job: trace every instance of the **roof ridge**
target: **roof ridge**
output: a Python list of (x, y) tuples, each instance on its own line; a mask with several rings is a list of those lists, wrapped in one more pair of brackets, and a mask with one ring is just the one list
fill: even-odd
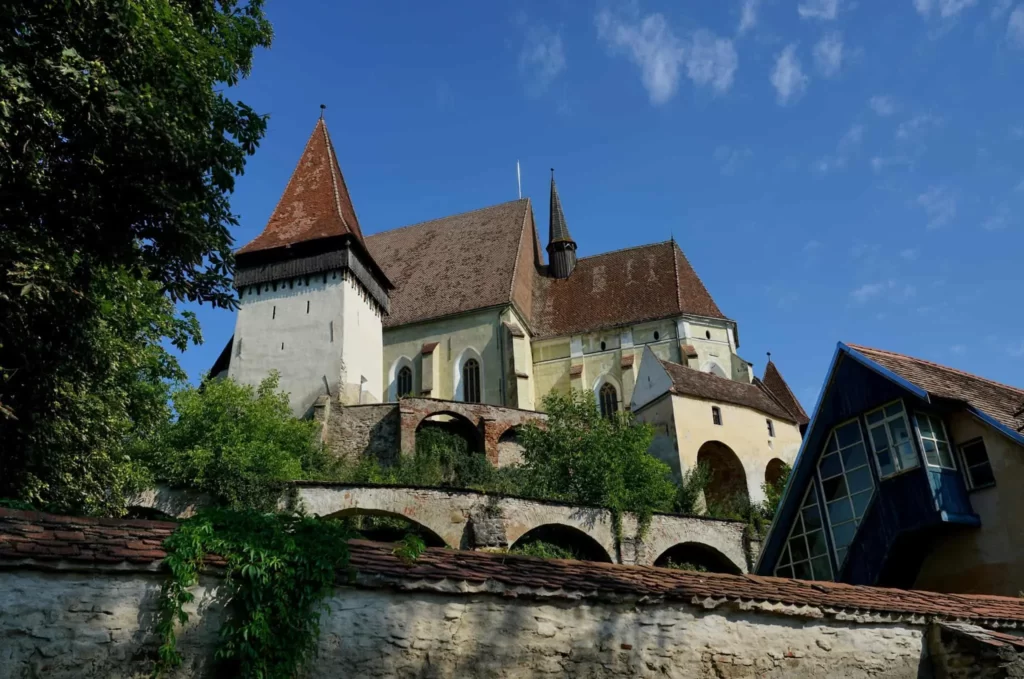
[[(683, 306), (681, 297), (678, 258), (675, 251), (679, 249), (674, 247), (672, 254), (673, 265), (675, 280), (675, 295), (679, 312), (682, 313)], [(670, 241), (674, 245), (674, 238)]]
[[(512, 276), (511, 274), (508, 295), (508, 299), (512, 301), (520, 256), (522, 248), (522, 241), (523, 233), (526, 227), (527, 219), (529, 215), (529, 211), (524, 211), (522, 223), (517, 241), (516, 251), (513, 265)], [(532, 289), (532, 280), (530, 282)]]
[[(676, 252), (682, 257), (704, 291), (715, 307), (716, 307), (723, 318), (728, 318), (718, 306), (703, 280), (679, 245), (674, 239), (670, 241), (674, 247), (673, 257), (678, 271), (678, 263), (675, 259)], [(738, 328), (735, 332), (737, 339), (738, 337)], [(738, 338), (736, 343), (737, 348), (739, 347)], [(677, 290), (678, 288), (678, 273), (677, 275)]]
[[(786, 380), (781, 374), (781, 372), (770, 358), (766, 364), (765, 371), (762, 379), (762, 383), (767, 376), (769, 367), (773, 368), (775, 372), (789, 396), (797, 406), (801, 409), (799, 413), (793, 413), (796, 415), (801, 415), (806, 418), (809, 418), (805, 410)], [(767, 382), (764, 386), (768, 387)]]
[(590, 260), (627, 251), (636, 250), (647, 248), (652, 248), (657, 246), (669, 244), (672, 241), (660, 241), (658, 242), (626, 247), (614, 250), (595, 254), (578, 258), (578, 261), (586, 260)]
[(384, 230), (367, 236), (367, 238), (372, 238), (379, 235), (388, 234), (428, 224), (465, 216), (511, 204), (525, 201), (527, 204), (531, 204), (531, 198), (525, 197), (482, 207), (466, 211), (434, 218), (415, 223)]
[[(347, 229), (355, 235), (355, 232), (346, 219), (341, 209), (340, 198), (337, 175), (340, 171), (340, 167), (337, 173), (334, 170), (337, 165), (337, 160), (326, 124), (321, 117), (315, 129), (322, 128), (327, 149), (329, 165), (328, 169), (330, 174), (334, 198), (334, 206), (339, 218)], [(354, 213), (354, 204), (352, 207)]]
[(1017, 392), (1024, 397), (1024, 389), (1003, 383), (955, 368), (905, 354), (851, 343), (848, 343), (847, 346), (858, 351), (865, 350), (878, 353), (910, 360), (923, 364), (949, 371), (999, 387), (1009, 389)]
[(795, 420), (799, 420), (800, 416), (799, 414), (792, 411), (763, 381), (755, 375), (751, 383), (758, 387), (763, 392), (774, 402), (781, 407), (783, 411), (790, 414)]

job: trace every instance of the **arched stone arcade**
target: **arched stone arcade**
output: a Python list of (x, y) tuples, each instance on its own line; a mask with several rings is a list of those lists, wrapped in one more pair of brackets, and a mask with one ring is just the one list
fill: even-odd
[(517, 547), (538, 542), (548, 543), (561, 548), (572, 554), (574, 559), (609, 563), (614, 562), (610, 553), (596, 540), (584, 531), (576, 527), (563, 524), (553, 523), (540, 525), (526, 532), (509, 547), (511, 551), (515, 551)]
[(704, 464), (709, 468), (711, 476), (704, 492), (707, 507), (725, 509), (748, 503), (750, 497), (747, 485), (746, 473), (742, 463), (736, 453), (727, 445), (718, 441), (708, 441), (702, 445), (698, 451), (697, 460), (698, 464)]
[(660, 567), (679, 568), (686, 570), (701, 570), (716, 573), (740, 574), (742, 570), (726, 556), (713, 547), (703, 543), (693, 542), (684, 542), (674, 545), (660, 554), (654, 561), (652, 565)]

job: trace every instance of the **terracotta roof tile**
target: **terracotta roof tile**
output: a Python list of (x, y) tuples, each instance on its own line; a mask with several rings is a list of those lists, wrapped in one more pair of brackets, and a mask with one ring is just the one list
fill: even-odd
[(762, 381), (764, 385), (775, 399), (789, 412), (793, 414), (797, 420), (798, 424), (807, 424), (810, 420), (806, 412), (791, 390), (773, 362), (769, 358)]
[(673, 382), (672, 393), (679, 395), (693, 396), (703, 399), (749, 407), (782, 420), (796, 422), (795, 417), (772, 398), (758, 384), (749, 384), (721, 377), (660, 359)]
[(996, 382), (952, 368), (902, 354), (850, 344), (850, 348), (862, 354), (880, 365), (937, 397), (961, 401), (989, 415), (1001, 423), (1018, 432), (1024, 431), (1024, 421), (1020, 409), (1024, 401), (1024, 390)]
[[(368, 250), (396, 288), (390, 293), (391, 314), (384, 318), (384, 327), (391, 327), (509, 303), (513, 292), (513, 276), (530, 206), (529, 199), (521, 199), (465, 213), (374, 234), (366, 239)], [(533, 275), (532, 268), (523, 275)]]
[(535, 338), (564, 336), (676, 316), (683, 313), (716, 318), (725, 318), (697, 275), (675, 243), (670, 241), (612, 252), (579, 259), (570, 278), (560, 280), (538, 275), (534, 291), (533, 333)]
[(324, 121), (319, 119), (298, 163), (275, 209), (262, 233), (237, 252), (242, 255), (324, 238), (350, 235), (361, 241), (363, 237), (353, 205)]
[[(728, 575), (598, 563), (539, 559), (530, 557), (428, 548), (414, 564), (406, 564), (392, 554), (393, 545), (356, 540), (351, 542), (351, 564), (361, 575), (400, 579), (407, 582), (448, 580), (581, 593), (587, 595), (613, 594), (694, 602), (711, 599), (818, 607), (837, 610), (925, 616), (948, 620), (1024, 623), (1024, 598), (932, 593), (748, 575)], [(84, 567), (121, 564), (145, 568), (156, 567), (166, 554), (159, 546), (178, 525), (170, 522), (107, 520), (58, 516), (0, 508), (0, 562), (52, 567), (60, 563)], [(224, 563), (215, 554), (207, 562), (214, 567)]]

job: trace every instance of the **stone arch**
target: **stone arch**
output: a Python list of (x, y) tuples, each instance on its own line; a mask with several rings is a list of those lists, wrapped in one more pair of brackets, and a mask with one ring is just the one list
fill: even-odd
[(499, 436), (497, 446), (498, 467), (504, 467), (519, 464), (523, 458), (523, 448), (520, 439), (521, 426), (510, 426)]
[(416, 371), (412, 358), (403, 355), (398, 357), (392, 364), (389, 369), (388, 378), (388, 400), (392, 402), (398, 401), (397, 384), (398, 372), (404, 367), (408, 367), (412, 373), (413, 381), (413, 392), (415, 395)]
[[(359, 507), (352, 507), (334, 513), (325, 518), (351, 521), (351, 527), (360, 533), (363, 538), (378, 542), (398, 542), (408, 533), (418, 534), (428, 547), (444, 547), (449, 546), (446, 540), (428, 526), (404, 514), (392, 511)], [(363, 518), (377, 519), (370, 526), (360, 526), (357, 520)]]
[(698, 542), (683, 542), (674, 545), (660, 554), (654, 562), (654, 566), (673, 568), (683, 566), (682, 570), (701, 570), (717, 573), (741, 574), (742, 570), (719, 550), (709, 545)]
[(713, 360), (708, 360), (702, 365), (701, 370), (703, 372), (710, 373), (723, 378), (727, 378), (727, 375), (723, 367)]
[(765, 476), (764, 480), (767, 485), (772, 486), (782, 480), (787, 466), (785, 462), (778, 458), (772, 458), (767, 464), (765, 470)]
[(479, 366), (481, 403), (486, 403), (486, 386), (485, 365), (483, 359), (479, 352), (472, 347), (466, 347), (458, 356), (453, 366), (453, 400), (463, 402), (465, 401), (465, 392), (463, 382), (463, 369), (466, 363), (470, 359), (475, 359)]
[(707, 441), (700, 447), (697, 457), (697, 463), (706, 465), (710, 471), (710, 479), (704, 491), (705, 501), (708, 508), (728, 509), (741, 506), (749, 502), (749, 495), (745, 470), (738, 456), (729, 446), (719, 441)]
[(510, 552), (518, 546), (537, 541), (548, 542), (570, 550), (580, 560), (612, 563), (613, 559), (607, 550), (593, 537), (581, 529), (574, 526), (558, 523), (547, 523), (533, 528), (522, 535), (510, 545)]
[(424, 417), (416, 426), (415, 433), (417, 437), (422, 430), (429, 428), (436, 428), (459, 436), (466, 440), (470, 451), (484, 453), (485, 449), (484, 440), (479, 427), (464, 415), (448, 410), (440, 410)]

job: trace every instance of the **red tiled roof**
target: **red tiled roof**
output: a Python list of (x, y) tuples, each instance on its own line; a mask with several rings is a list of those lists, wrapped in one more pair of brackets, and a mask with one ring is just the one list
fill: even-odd
[[(358, 540), (351, 542), (351, 565), (362, 575), (413, 583), (417, 581), (453, 582), (580, 593), (587, 595), (613, 595), (667, 599), (698, 603), (710, 600), (782, 604), (839, 610), (936, 617), (941, 619), (1024, 623), (1024, 598), (931, 593), (747, 575), (710, 574), (657, 568), (556, 560), (548, 561), (530, 557), (428, 548), (415, 563), (407, 565), (392, 553), (394, 546)], [(0, 508), (0, 564), (47, 568), (112, 566), (153, 569), (166, 556), (160, 545), (177, 526), (173, 523), (55, 516)], [(214, 556), (208, 562), (214, 566), (224, 563)]]
[(744, 383), (697, 370), (658, 358), (659, 362), (664, 366), (672, 381), (671, 393), (679, 395), (692, 396), (707, 400), (733, 404), (748, 407), (782, 420), (794, 422), (796, 418), (771, 397), (764, 388), (755, 384)]
[(806, 412), (791, 390), (773, 362), (769, 358), (762, 380), (764, 385), (775, 399), (788, 411), (793, 414), (799, 424), (807, 424), (810, 420)]
[(921, 359), (883, 350), (849, 344), (851, 348), (936, 397), (961, 401), (989, 415), (1001, 423), (1018, 432), (1024, 431), (1024, 414), (1020, 411), (1024, 403), (1024, 390)]
[[(512, 299), (514, 274), (518, 276), (517, 261), (524, 229), (529, 227), (530, 200), (521, 199), (469, 212), (383, 232), (367, 237), (366, 244), (372, 256), (396, 287), (390, 294), (391, 305), (390, 314), (383, 319), (386, 328), (509, 303)], [(521, 273), (527, 276), (535, 275), (532, 267)]]
[(362, 242), (363, 237), (347, 187), (339, 166), (324, 120), (319, 119), (301, 157), (275, 209), (262, 233), (239, 250), (238, 254), (246, 254), (323, 238), (351, 235)]
[(718, 318), (725, 318), (675, 242), (670, 241), (611, 252), (579, 259), (571, 276), (563, 280), (538, 275), (534, 290), (533, 336), (539, 338), (570, 335), (686, 314)]

